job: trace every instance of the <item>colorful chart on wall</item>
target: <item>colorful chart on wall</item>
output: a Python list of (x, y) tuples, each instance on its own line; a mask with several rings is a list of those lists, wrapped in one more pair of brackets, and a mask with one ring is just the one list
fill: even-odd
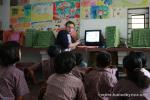
[(10, 9), (10, 23), (16, 28), (14, 29), (20, 30), (24, 30), (30, 27), (31, 27), (30, 20), (31, 22), (31, 5), (27, 5), (25, 6), (12, 6)]
[(25, 5), (24, 8), (24, 22), (30, 22), (31, 20), (31, 5), (29, 4), (27, 5)]
[(86, 7), (82, 7), (81, 10), (81, 18), (88, 19), (91, 17), (90, 14), (90, 8), (92, 7), (88, 6)]
[[(32, 24), (32, 28), (39, 30), (47, 30), (47, 28), (51, 28), (53, 31), (56, 37), (57, 35), (57, 33), (61, 30), (65, 28), (65, 23), (69, 20), (64, 19), (62, 20), (54, 20), (50, 21), (38, 22), (33, 22)], [(79, 33), (80, 21), (79, 19), (69, 19), (74, 22), (76, 26), (76, 30), (78, 34)]]
[(30, 0), (30, 2), (31, 4), (36, 3), (40, 3), (51, 2), (53, 0)]
[(37, 30), (47, 30), (47, 28), (51, 28), (52, 26), (52, 21), (44, 21), (42, 22), (33, 22), (32, 24), (32, 28), (36, 29)]
[(111, 6), (118, 7), (118, 6), (121, 7), (143, 7), (148, 6), (149, 0), (113, 0), (113, 5)]
[(109, 18), (126, 18), (127, 14), (127, 12), (126, 8), (122, 7), (114, 7), (110, 9), (110, 10)]
[(88, 18), (93, 19), (98, 19), (107, 18), (108, 17), (110, 13), (110, 9), (112, 4), (112, 0), (82, 0), (81, 3), (81, 18), (86, 19), (90, 19)]
[(12, 25), (14, 26), (16, 30), (20, 30), (21, 31), (31, 28), (31, 23), (29, 22), (25, 23), (16, 23)]
[(31, 5), (28, 5), (24, 6), (15, 6), (11, 7), (10, 14), (10, 23), (12, 24), (19, 23), (30, 22), (31, 20)]
[[(30, 0), (30, 4), (39, 3), (52, 2), (63, 1), (67, 1), (65, 0)], [(67, 0), (70, 1), (74, 1), (72, 0)]]
[(14, 6), (10, 8), (10, 22), (11, 24), (18, 23), (18, 18), (23, 17), (24, 16), (24, 12), (22, 11), (24, 11), (24, 7), (22, 6)]
[(18, 18), (18, 20), (17, 18), (18, 23), (24, 23), (32, 21), (31, 20), (31, 5), (27, 4), (29, 5), (25, 5), (23, 11), (23, 16)]
[(31, 13), (32, 11), (31, 18), (32, 22), (46, 21), (54, 19), (53, 18), (53, 4), (51, 3), (35, 3), (37, 4), (33, 4), (32, 6), (32, 10)]
[(53, 3), (54, 5), (53, 19), (56, 20), (63, 19), (76, 18), (80, 18), (80, 0), (75, 0), (69, 1), (71, 0), (67, 0), (65, 1), (55, 2)]
[(11, 12), (10, 16), (13, 17), (17, 17), (15, 18), (22, 17), (24, 14), (23, 10), (24, 11), (23, 9), (25, 8), (22, 6), (12, 6), (11, 9), (10, 14)]

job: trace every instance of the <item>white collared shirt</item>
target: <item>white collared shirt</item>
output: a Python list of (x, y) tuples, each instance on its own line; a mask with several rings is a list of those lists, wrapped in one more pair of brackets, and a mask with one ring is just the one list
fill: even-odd
[(150, 72), (144, 68), (141, 69), (141, 70), (144, 74), (146, 76), (149, 78), (150, 78)]

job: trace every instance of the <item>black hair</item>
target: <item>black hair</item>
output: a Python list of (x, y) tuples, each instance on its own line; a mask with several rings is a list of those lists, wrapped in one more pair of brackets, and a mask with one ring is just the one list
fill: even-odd
[(3, 43), (1, 47), (0, 48), (0, 65), (5, 66), (9, 66), (19, 61), (20, 59), (19, 55), (20, 45), (18, 42), (14, 41), (9, 41), (4, 43)]
[(73, 24), (75, 27), (75, 23), (71, 21), (67, 21), (69, 22), (66, 22), (65, 26), (67, 27), (68, 25)]
[(83, 60), (83, 55), (80, 53), (75, 52), (77, 53), (75, 53), (76, 59), (76, 65), (80, 65)]
[(123, 61), (123, 65), (126, 70), (127, 74), (127, 78), (136, 84), (138, 87), (143, 88), (143, 89), (148, 87), (150, 83), (150, 79), (146, 76), (145, 76), (143, 72), (140, 71), (142, 67), (142, 62), (141, 58), (137, 56), (137, 55), (132, 53), (132, 55), (130, 52), (130, 54), (124, 57)]
[(110, 53), (106, 52), (98, 52), (98, 54), (96, 58), (96, 61), (97, 67), (101, 67), (104, 68), (110, 65), (112, 60), (111, 55)]
[(142, 67), (145, 68), (146, 67), (147, 59), (143, 52), (137, 51), (136, 52), (132, 51), (131, 53), (130, 51), (130, 56), (132, 54), (136, 54), (142, 61)]
[(50, 58), (51, 57), (56, 57), (60, 52), (61, 54), (61, 48), (60, 47), (56, 45), (51, 45), (53, 46), (49, 46), (47, 50), (47, 52)]
[(55, 59), (54, 62), (55, 69), (56, 73), (61, 74), (69, 73), (72, 69), (74, 66), (75, 68), (76, 62), (76, 58), (74, 53), (70, 52), (63, 52), (59, 54), (58, 54)]

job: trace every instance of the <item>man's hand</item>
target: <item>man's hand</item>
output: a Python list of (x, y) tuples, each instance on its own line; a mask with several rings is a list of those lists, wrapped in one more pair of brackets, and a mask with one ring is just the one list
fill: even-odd
[(78, 46), (77, 45), (81, 44), (80, 43), (80, 40), (77, 40), (75, 43), (71, 43), (69, 46), (69, 48), (74, 49)]
[(80, 40), (77, 40), (76, 43), (77, 45), (76, 46), (80, 44), (81, 43)]

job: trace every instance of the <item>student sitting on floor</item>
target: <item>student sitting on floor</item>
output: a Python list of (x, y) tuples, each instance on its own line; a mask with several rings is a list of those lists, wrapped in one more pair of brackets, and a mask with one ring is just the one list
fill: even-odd
[(70, 52), (62, 52), (64, 53), (60, 53), (56, 58), (54, 62), (55, 66), (55, 69), (56, 73), (52, 75), (48, 78), (46, 91), (45, 96), (45, 100), (87, 100), (86, 97), (84, 87), (82, 81), (74, 76), (71, 72), (72, 68), (74, 68), (76, 65), (76, 59), (74, 54)]
[(114, 96), (111, 97), (110, 100), (150, 100), (150, 79), (146, 76), (144, 74), (141, 70), (142, 68), (142, 61), (140, 57), (135, 54), (130, 54), (125, 57), (124, 56), (123, 62), (123, 66), (125, 69), (127, 76), (127, 78), (125, 79), (120, 80), (116, 85), (114, 88)]
[[(86, 72), (90, 70), (92, 68), (87, 68), (87, 64), (83, 61), (83, 57), (81, 53), (76, 53), (78, 52), (75, 53), (76, 59), (76, 67), (73, 68), (71, 72), (72, 72), (73, 76), (74, 74), (75, 76), (83, 81), (83, 78)], [(42, 88), (41, 87), (40, 91), (38, 98), (40, 98), (37, 100), (42, 100), (44, 94), (46, 90), (46, 84), (44, 84)]]
[[(42, 72), (44, 77), (45, 77), (46, 81), (48, 77), (54, 73), (55, 73), (54, 65), (53, 61), (54, 63), (54, 59), (61, 51), (61, 50), (58, 46), (54, 45), (52, 46), (50, 46), (47, 51), (47, 52), (49, 56), (49, 60), (45, 60), (39, 63), (37, 63), (27, 68), (28, 72), (29, 72), (30, 76), (35, 84), (38, 83), (38, 80), (35, 74), (35, 71), (39, 69), (41, 71), (45, 71), (43, 72)], [(45, 70), (42, 69), (43, 67), (44, 69)]]
[(19, 61), (21, 57), (21, 54), (20, 47), (19, 43), (18, 43), (14, 41), (9, 41), (2, 44), (2, 46), (0, 48), (0, 100), (23, 100), (23, 96), (25, 96), (28, 92), (29, 94), (29, 90), (25, 79), (24, 74), (22, 71), (15, 67), (15, 63)]
[(106, 100), (108, 99), (107, 95), (104, 94), (107, 94), (112, 93), (113, 89), (113, 88), (117, 82), (116, 73), (117, 69), (112, 67), (111, 66), (112, 58), (111, 60), (111, 55), (107, 52), (99, 52), (96, 59), (97, 68), (95, 68), (85, 75), (84, 81), (85, 89), (87, 96), (88, 100)]
[(146, 67), (147, 59), (143, 52), (130, 52), (130, 54), (136, 54), (137, 56), (141, 58), (142, 62), (142, 66), (143, 68), (141, 68), (141, 70), (144, 74), (145, 75), (150, 78), (150, 72), (149, 71), (145, 69), (147, 66)]

